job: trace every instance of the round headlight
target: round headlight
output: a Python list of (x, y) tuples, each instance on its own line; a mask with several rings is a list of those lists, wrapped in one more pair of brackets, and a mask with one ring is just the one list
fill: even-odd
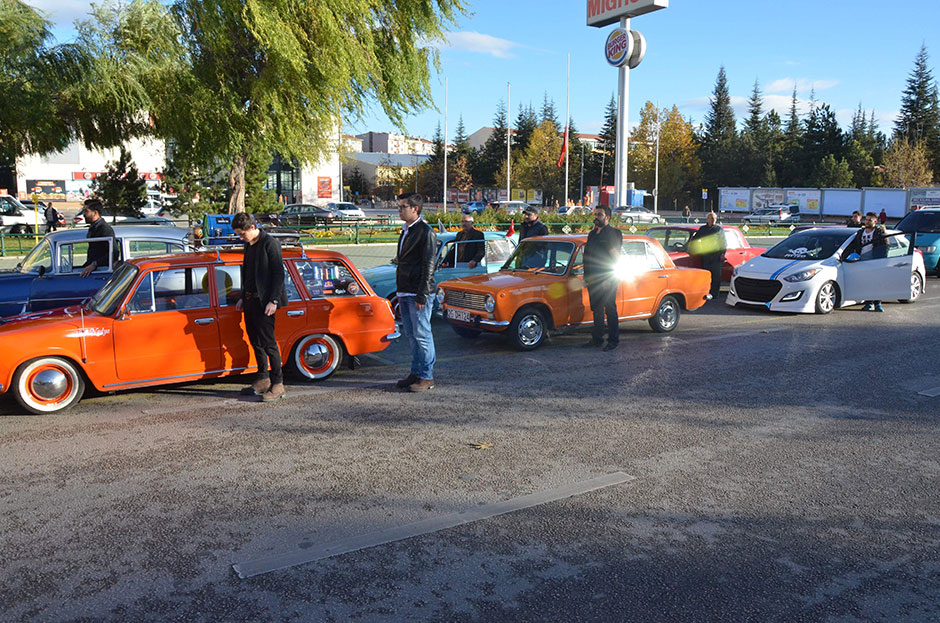
[(443, 288), (438, 288), (436, 294), (437, 300), (439, 304), (443, 304), (445, 299), (445, 292)]
[(491, 295), (487, 295), (484, 307), (486, 312), (492, 312), (495, 308), (495, 300)]

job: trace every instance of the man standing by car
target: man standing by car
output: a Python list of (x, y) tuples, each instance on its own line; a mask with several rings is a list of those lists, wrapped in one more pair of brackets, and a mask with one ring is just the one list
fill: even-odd
[[(101, 215), (102, 203), (100, 199), (91, 198), (84, 201), (82, 213), (85, 222), (90, 224), (85, 238), (112, 238), (113, 252), (116, 258), (118, 251), (114, 231)], [(109, 245), (106, 241), (100, 240), (88, 244), (86, 261), (82, 266), (81, 276), (86, 277), (99, 268), (109, 266)]]
[(462, 230), (456, 234), (456, 263), (467, 263), (469, 268), (474, 268), (482, 261), (485, 252), (484, 233), (474, 227), (474, 218), (470, 213), (462, 216), (461, 222)]
[(549, 233), (546, 225), (539, 220), (538, 212), (539, 211), (537, 206), (528, 205), (523, 212), (523, 222), (520, 227), (519, 234), (519, 243), (527, 237), (546, 235)]
[(688, 245), (690, 254), (701, 258), (702, 268), (711, 272), (711, 283), (710, 292), (713, 299), (717, 301), (720, 293), (721, 275), (725, 256), (726, 246), (723, 228), (716, 224), (716, 216), (714, 212), (710, 212), (706, 218), (706, 224), (698, 229), (691, 237)]
[(622, 232), (610, 225), (611, 211), (610, 206), (600, 206), (594, 209), (594, 227), (588, 236), (584, 249), (584, 277), (588, 290), (590, 305), (593, 315), (592, 339), (585, 346), (596, 347), (603, 343), (604, 325), (606, 315), (608, 341), (602, 350), (611, 351), (619, 346), (619, 317), (617, 307), (618, 280), (614, 272), (615, 266), (621, 255), (622, 241)]
[(398, 388), (416, 392), (423, 392), (434, 388), (433, 368), (435, 363), (435, 349), (431, 327), (431, 315), (433, 306), (428, 299), (433, 295), (434, 284), (433, 280), (437, 250), (437, 240), (433, 230), (421, 217), (423, 198), (417, 193), (399, 195), (399, 217), (404, 223), (398, 244), (396, 279), (398, 305), (402, 323), (402, 332), (410, 345), (412, 353), (411, 374), (395, 383)]
[(44, 211), (44, 216), (46, 223), (46, 234), (57, 230), (58, 214), (50, 201), (48, 201)]
[[(864, 226), (859, 232), (847, 251), (850, 255), (853, 251), (859, 254), (864, 259), (879, 259), (887, 257), (888, 245), (886, 230), (878, 221), (878, 216), (873, 212), (867, 212), (865, 219)], [(881, 300), (863, 301), (863, 311), (885, 312)]]
[(288, 301), (284, 284), (284, 269), (280, 245), (275, 238), (259, 228), (248, 213), (239, 212), (232, 219), (233, 232), (244, 242), (244, 257), (241, 269), (241, 296), (236, 305), (236, 310), (244, 312), (246, 330), (257, 361), (258, 371), (256, 379), (252, 385), (242, 390), (242, 395), (260, 395), (264, 402), (276, 401), (286, 393), (283, 383), (282, 363), (275, 335), (275, 315), (278, 307), (286, 306)]

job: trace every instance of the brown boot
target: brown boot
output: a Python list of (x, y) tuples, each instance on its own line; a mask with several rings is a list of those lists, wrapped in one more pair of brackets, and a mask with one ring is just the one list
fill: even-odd
[(409, 391), (414, 392), (422, 392), (435, 388), (434, 379), (417, 379), (419, 380), (408, 387)]
[(241, 395), (248, 396), (259, 396), (268, 391), (271, 386), (270, 378), (262, 378), (254, 381), (251, 386), (243, 388), (241, 391)]
[(409, 374), (407, 377), (396, 382), (396, 387), (400, 389), (405, 389), (407, 388), (419, 380), (418, 376), (414, 374)]
[(271, 385), (270, 389), (262, 395), (262, 402), (272, 402), (279, 399), (285, 395), (285, 388), (283, 383), (276, 383)]

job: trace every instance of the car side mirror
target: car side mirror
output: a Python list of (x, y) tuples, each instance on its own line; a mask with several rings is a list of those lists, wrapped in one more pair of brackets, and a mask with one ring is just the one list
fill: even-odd
[(844, 261), (849, 262), (858, 262), (861, 258), (861, 256), (857, 253), (853, 252), (846, 257)]
[(46, 273), (46, 266), (41, 264), (38, 270), (38, 276), (41, 277)]
[(573, 276), (578, 277), (582, 277), (583, 279), (584, 274), (584, 270), (583, 266), (577, 266), (573, 268), (573, 273), (572, 271)]

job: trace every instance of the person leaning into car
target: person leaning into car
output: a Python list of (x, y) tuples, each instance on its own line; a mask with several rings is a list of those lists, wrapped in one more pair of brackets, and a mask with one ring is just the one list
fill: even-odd
[(619, 343), (619, 317), (617, 307), (618, 280), (614, 272), (615, 266), (621, 255), (622, 241), (622, 232), (610, 225), (611, 211), (610, 206), (600, 206), (594, 209), (594, 227), (588, 236), (584, 249), (584, 277), (588, 290), (590, 305), (593, 315), (592, 339), (585, 346), (592, 347), (600, 346), (603, 342), (605, 315), (607, 324), (608, 340), (603, 350), (608, 351), (615, 349)]
[(254, 351), (258, 367), (257, 376), (252, 385), (242, 390), (242, 395), (260, 395), (264, 402), (276, 401), (285, 394), (281, 358), (275, 335), (275, 315), (278, 307), (286, 306), (288, 302), (284, 281), (284, 267), (280, 245), (276, 239), (258, 227), (249, 214), (240, 211), (232, 219), (233, 232), (244, 242), (244, 257), (241, 269), (241, 296), (236, 304), (236, 311), (244, 311), (245, 325), (249, 340)]
[(717, 218), (714, 212), (709, 212), (706, 218), (706, 224), (698, 229), (691, 237), (689, 241), (689, 253), (701, 258), (702, 268), (709, 271), (711, 275), (710, 293), (714, 300), (717, 300), (720, 293), (721, 276), (726, 250), (726, 244), (723, 228), (716, 223)]
[(427, 391), (434, 388), (433, 368), (435, 363), (435, 349), (431, 327), (431, 315), (433, 307), (430, 300), (434, 290), (434, 274), (437, 249), (437, 240), (433, 230), (421, 217), (423, 198), (417, 193), (399, 195), (399, 217), (404, 223), (398, 244), (396, 279), (398, 307), (402, 323), (402, 332), (411, 347), (412, 361), (410, 374), (396, 383), (397, 388), (417, 392)]
[[(85, 222), (90, 224), (85, 238), (112, 238), (112, 252), (116, 258), (118, 251), (114, 231), (101, 216), (102, 206), (101, 199), (93, 199), (84, 200), (82, 212)], [(100, 267), (106, 267), (110, 264), (108, 259), (109, 245), (107, 241), (90, 242), (88, 245), (86, 262), (82, 265), (81, 277), (86, 277)]]

